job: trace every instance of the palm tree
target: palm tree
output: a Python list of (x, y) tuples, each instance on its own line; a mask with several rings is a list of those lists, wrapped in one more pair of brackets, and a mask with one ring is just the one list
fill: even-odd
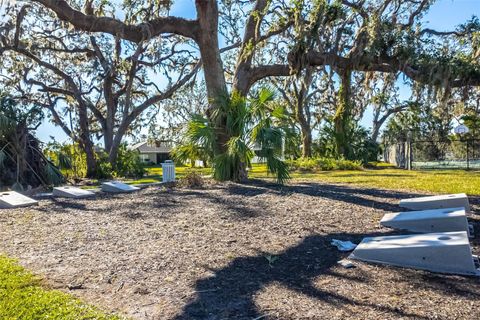
[[(219, 96), (215, 104), (217, 106), (208, 119), (200, 115), (194, 115), (188, 124), (183, 143), (175, 149), (174, 153), (178, 160), (193, 159), (200, 154), (209, 158), (213, 166), (213, 175), (216, 180), (225, 181), (243, 181), (247, 179), (247, 167), (251, 167), (251, 160), (255, 156), (254, 147), (256, 147), (258, 156), (266, 161), (268, 172), (276, 176), (277, 182), (284, 183), (289, 177), (288, 165), (282, 160), (282, 151), (285, 135), (285, 131), (280, 125), (282, 118), (286, 116), (284, 108), (274, 102), (274, 92), (268, 88), (262, 88), (255, 97), (248, 100), (237, 93)], [(219, 123), (226, 123), (226, 132), (217, 129)], [(224, 145), (224, 150), (219, 150), (217, 145)], [(219, 144), (216, 139), (221, 140)]]

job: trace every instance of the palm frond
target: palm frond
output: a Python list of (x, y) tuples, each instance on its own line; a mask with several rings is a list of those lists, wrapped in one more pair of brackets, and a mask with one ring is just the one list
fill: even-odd
[(0, 149), (0, 169), (4, 169), (5, 167), (5, 161), (6, 163), (7, 156), (6, 152), (2, 149)]
[(223, 153), (215, 156), (214, 161), (213, 175), (216, 180), (221, 181), (235, 181), (235, 172), (238, 168), (239, 163), (236, 158), (227, 153)]
[(55, 167), (52, 163), (48, 162), (47, 162), (44, 168), (44, 172), (47, 183), (54, 185), (59, 185), (63, 183), (64, 182), (64, 178), (62, 174), (57, 167)]
[(273, 156), (274, 157), (268, 157), (266, 158), (267, 162), (267, 171), (277, 176), (276, 177), (277, 183), (282, 184), (286, 182), (290, 179), (290, 175), (288, 166), (285, 162), (278, 158)]
[(71, 170), (73, 166), (72, 165), (72, 159), (66, 154), (62, 152), (58, 152), (57, 154), (57, 158), (58, 166), (60, 169), (67, 170)]
[(200, 115), (193, 115), (191, 120), (187, 123), (187, 131), (186, 136), (189, 142), (197, 144), (204, 146), (209, 146), (213, 144), (215, 137), (214, 133), (215, 133), (213, 128), (210, 123), (208, 119)]
[(271, 113), (272, 117), (282, 121), (282, 120), (286, 120), (290, 119), (291, 115), (288, 112), (284, 105), (278, 104), (273, 109)]
[(254, 98), (250, 100), (250, 107), (253, 118), (260, 119), (264, 119), (268, 117), (269, 109), (269, 104), (274, 101), (275, 93), (273, 89), (266, 87), (259, 89), (258, 94)]
[(274, 127), (265, 127), (261, 126), (255, 128), (256, 130), (252, 133), (252, 137), (257, 145), (263, 150), (271, 149), (280, 154), (283, 144), (284, 133), (280, 128)]
[(275, 92), (272, 88), (268, 87), (264, 87), (260, 89), (257, 99), (258, 103), (261, 104), (265, 105), (265, 104), (274, 100), (275, 96)]
[(249, 121), (250, 114), (247, 106), (246, 99), (238, 93), (234, 93), (230, 99), (230, 103), (227, 109), (225, 114), (226, 122), (226, 126), (229, 136), (239, 136), (243, 135), (245, 131), (246, 125)]
[(253, 150), (240, 138), (242, 137), (232, 137), (228, 142), (228, 154), (232, 157), (237, 157), (239, 161), (240, 161), (247, 165), (249, 167), (251, 163), (251, 159), (255, 156)]
[(261, 148), (258, 152), (258, 156), (266, 160), (267, 166), (267, 171), (276, 176), (277, 183), (283, 184), (290, 178), (288, 166), (282, 159), (283, 153), (284, 133), (280, 128), (274, 127), (260, 127), (257, 131), (255, 138), (255, 143)]
[(216, 124), (219, 123), (224, 119), (230, 108), (231, 101), (231, 97), (230, 96), (227, 92), (224, 92), (220, 94), (215, 98), (213, 104), (214, 102), (215, 107), (212, 111), (210, 119)]
[(210, 158), (210, 156), (206, 150), (200, 146), (192, 143), (184, 143), (172, 149), (171, 153), (174, 159), (179, 162), (184, 163), (190, 160), (196, 160), (204, 158)]
[(0, 112), (0, 136), (7, 135), (13, 128), (13, 121), (8, 117)]

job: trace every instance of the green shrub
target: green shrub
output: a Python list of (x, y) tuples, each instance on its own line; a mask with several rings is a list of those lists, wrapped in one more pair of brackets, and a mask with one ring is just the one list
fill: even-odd
[(146, 172), (144, 165), (140, 160), (139, 155), (137, 151), (128, 149), (127, 145), (124, 144), (120, 146), (116, 163), (115, 170), (115, 174), (116, 176), (132, 178), (140, 178), (144, 176)]
[[(329, 118), (325, 125), (320, 131), (319, 137), (317, 141), (314, 145), (314, 155), (316, 156), (334, 158), (344, 158), (350, 160), (357, 160), (365, 164), (370, 161), (376, 161), (381, 153), (381, 149), (377, 142), (371, 140), (369, 131), (354, 121), (349, 123), (345, 129), (346, 131), (340, 136), (336, 133), (333, 121)], [(340, 152), (338, 144), (342, 146), (344, 150)]]
[(119, 148), (116, 162), (114, 166), (109, 162), (107, 153), (103, 152), (97, 153), (97, 170), (96, 179), (109, 179), (113, 177), (135, 178), (136, 179), (143, 177), (146, 172), (145, 166), (140, 159), (137, 151), (129, 150), (126, 144), (122, 144)]
[(344, 159), (338, 159), (340, 160), (336, 160), (337, 170), (361, 170), (362, 168), (362, 162), (357, 160), (357, 161), (346, 160)]
[(300, 158), (296, 160), (291, 160), (287, 162), (291, 170), (305, 172), (321, 171), (344, 170), (361, 170), (362, 166), (361, 161), (354, 161), (342, 159), (338, 159), (322, 157), (323, 158)]
[(60, 144), (60, 143), (54, 141), (47, 144), (47, 146), (44, 151), (45, 155), (59, 168), (64, 176), (68, 179), (80, 179), (86, 176), (87, 170), (86, 157), (85, 153), (81, 148), (78, 143), (71, 144), (67, 143)]
[(317, 167), (317, 162), (315, 159), (311, 158), (300, 158), (296, 160), (290, 160), (289, 163), (290, 168), (294, 170), (303, 171), (312, 171), (316, 169)]
[(337, 160), (332, 158), (318, 158), (316, 161), (317, 165), (316, 169), (319, 170), (325, 171), (329, 171), (338, 169)]
[(99, 179), (109, 179), (113, 177), (113, 170), (112, 166), (108, 161), (104, 161), (100, 160), (98, 162), (96, 174), (96, 178)]

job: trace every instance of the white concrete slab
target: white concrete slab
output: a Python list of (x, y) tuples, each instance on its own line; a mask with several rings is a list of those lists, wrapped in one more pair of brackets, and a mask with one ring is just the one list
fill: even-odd
[(470, 207), (467, 195), (464, 192), (459, 194), (453, 194), (432, 196), (415, 198), (408, 199), (404, 199), (400, 201), (399, 206), (405, 208), (413, 210), (420, 210), (439, 209), (448, 208), (463, 207), (468, 212), (470, 211)]
[(25, 207), (33, 205), (38, 205), (38, 201), (37, 201), (19, 193), (14, 191), (9, 191), (5, 192), (1, 192), (0, 195), (0, 208), (4, 208), (6, 209), (10, 208)]
[(462, 206), (458, 208), (452, 208), (402, 212), (385, 214), (379, 223), (383, 226), (391, 228), (423, 233), (462, 231), (466, 231), (470, 234), (468, 223), (465, 210)]
[(106, 182), (101, 184), (101, 190), (105, 192), (116, 193), (125, 193), (140, 190), (140, 188), (126, 184), (123, 183), (118, 181), (109, 181), (111, 182)]
[(408, 268), (428, 270), (434, 272), (467, 275), (475, 275), (480, 276), (480, 271), (474, 262), (466, 231), (459, 232), (431, 233), (427, 234), (372, 237), (364, 238), (352, 253), (349, 258), (365, 261)]
[(71, 186), (64, 186), (62, 187), (57, 187), (53, 188), (53, 193), (52, 193), (54, 197), (79, 198), (84, 198), (91, 197), (95, 195), (93, 192), (79, 188)]

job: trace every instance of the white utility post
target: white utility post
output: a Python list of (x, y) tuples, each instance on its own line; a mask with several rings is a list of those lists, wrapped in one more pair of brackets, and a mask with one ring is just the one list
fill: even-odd
[(175, 166), (172, 160), (166, 160), (165, 162), (161, 164), (162, 166), (162, 180), (164, 183), (169, 182), (174, 182), (175, 180)]

